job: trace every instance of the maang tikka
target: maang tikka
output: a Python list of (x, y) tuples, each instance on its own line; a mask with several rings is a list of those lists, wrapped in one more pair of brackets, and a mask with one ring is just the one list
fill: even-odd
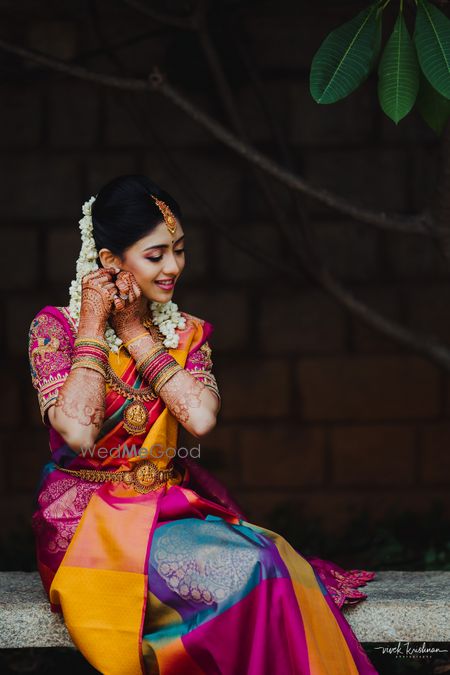
[(177, 225), (175, 216), (168, 205), (163, 201), (157, 198), (153, 194), (151, 196), (155, 201), (161, 212), (164, 218), (164, 220), (169, 231), (172, 235), (175, 234), (176, 229)]

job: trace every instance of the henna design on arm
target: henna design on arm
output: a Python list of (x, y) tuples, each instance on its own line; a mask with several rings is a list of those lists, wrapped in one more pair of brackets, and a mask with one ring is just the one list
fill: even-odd
[(202, 392), (207, 388), (202, 383), (185, 371), (179, 371), (169, 379), (161, 389), (160, 394), (167, 406), (174, 415), (181, 423), (185, 424), (189, 422), (191, 409), (196, 408), (200, 408), (202, 404), (201, 399)]
[(87, 273), (82, 279), (82, 293), (79, 324), (79, 332), (85, 330), (103, 333), (106, 321), (114, 304), (124, 302), (114, 297), (117, 295), (117, 289), (115, 285), (112, 281), (112, 276), (114, 272), (114, 268), (104, 268)]
[(123, 342), (127, 342), (138, 331), (142, 332), (142, 318), (141, 313), (144, 309), (142, 302), (143, 298), (141, 288), (137, 283), (133, 274), (130, 272), (122, 270), (116, 277), (116, 286), (120, 293), (126, 293), (128, 297), (127, 301), (121, 300), (122, 306), (115, 309), (111, 312), (110, 322), (117, 335), (121, 338)]
[[(51, 312), (43, 310), (31, 322), (29, 333), (29, 360), (32, 383), (37, 390), (43, 423), (48, 427), (52, 427), (65, 438), (73, 438), (97, 436), (103, 422), (106, 391), (104, 378), (102, 374), (89, 368), (81, 368), (71, 369), (73, 352), (67, 328), (61, 320)], [(79, 336), (103, 338), (102, 333), (96, 334), (93, 327), (91, 331), (86, 328), (77, 332)], [(51, 420), (48, 412), (52, 409)], [(97, 321), (93, 318), (92, 325)]]
[(59, 391), (58, 396), (55, 403), (55, 407), (60, 408), (64, 415), (71, 419), (75, 420), (81, 425), (86, 427), (93, 426), (97, 431), (102, 427), (104, 416), (105, 388), (102, 374), (91, 369), (78, 368), (70, 373), (65, 382)]
[[(199, 377), (209, 375), (204, 369), (200, 372), (190, 372), (186, 368), (174, 374), (161, 388), (159, 394), (172, 414), (185, 426), (194, 426), (199, 421), (203, 422), (202, 417), (216, 413), (220, 407), (220, 396), (215, 390), (211, 391), (212, 374), (204, 383)], [(152, 335), (148, 333), (132, 343), (127, 349), (136, 362), (140, 361), (158, 341), (154, 339)], [(144, 329), (141, 325), (139, 333)], [(202, 393), (207, 390), (207, 394)]]
[(101, 316), (109, 312), (109, 307), (102, 294), (98, 289), (91, 287), (85, 289), (83, 300), (83, 308), (85, 316)]
[[(141, 333), (142, 336), (126, 348), (137, 364), (157, 343), (161, 344), (160, 342), (155, 340), (151, 333), (146, 328), (142, 326), (136, 328), (132, 334), (130, 331), (129, 339)], [(147, 330), (147, 335), (143, 334)]]

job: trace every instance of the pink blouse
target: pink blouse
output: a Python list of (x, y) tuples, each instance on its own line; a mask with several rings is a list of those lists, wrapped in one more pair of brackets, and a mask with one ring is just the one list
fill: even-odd
[[(56, 433), (52, 428), (48, 418), (48, 410), (58, 397), (58, 393), (71, 369), (72, 357), (76, 335), (76, 325), (67, 308), (47, 305), (37, 313), (31, 323), (29, 330), (28, 345), (29, 363), (33, 387), (37, 390), (39, 406), (43, 423), (51, 432)], [(207, 339), (214, 329), (211, 323), (202, 321), (204, 325), (204, 333), (202, 342), (190, 353), (186, 361), (185, 368), (214, 392), (221, 401), (216, 380), (212, 370), (211, 348)], [(186, 318), (198, 318), (184, 312), (180, 313)]]

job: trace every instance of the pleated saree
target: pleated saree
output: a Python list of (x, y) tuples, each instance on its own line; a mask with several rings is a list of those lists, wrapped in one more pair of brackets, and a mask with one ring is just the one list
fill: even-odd
[[(363, 570), (346, 571), (329, 561), (302, 557), (281, 535), (248, 521), (225, 488), (195, 460), (162, 452), (154, 461), (160, 470), (173, 461), (176, 474), (161, 488), (143, 494), (124, 482), (92, 483), (57, 469), (56, 464), (69, 469), (127, 470), (143, 460), (136, 448), (177, 448), (179, 424), (160, 398), (146, 403), (150, 413), (146, 434), (132, 437), (123, 427), (122, 415), (128, 401), (106, 384), (105, 416), (103, 426), (90, 453), (76, 454), (50, 425), (47, 412), (69, 372), (76, 328), (67, 307), (46, 306), (32, 319), (29, 335), (29, 353), (32, 382), (37, 391), (43, 422), (48, 427), (51, 458), (43, 467), (35, 495), (35, 508), (32, 518), (39, 572), (53, 612), (61, 612), (73, 642), (94, 668), (106, 675), (323, 675), (373, 674), (377, 673), (340, 610), (344, 602), (358, 602), (366, 596), (356, 588), (373, 578), (374, 573)], [(212, 324), (183, 312), (187, 328), (179, 330), (179, 348), (168, 350), (178, 363), (201, 380), (212, 378), (209, 340)], [(136, 388), (144, 385), (129, 353), (122, 349), (119, 355), (110, 352), (110, 364), (123, 381)]]

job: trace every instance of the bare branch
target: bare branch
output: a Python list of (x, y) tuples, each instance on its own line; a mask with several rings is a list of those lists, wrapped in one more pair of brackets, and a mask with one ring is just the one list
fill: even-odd
[(195, 29), (195, 19), (193, 16), (181, 17), (160, 12), (150, 7), (141, 0), (121, 0), (127, 5), (154, 20), (160, 23), (184, 30), (191, 30)]
[[(241, 155), (268, 170), (273, 175), (280, 173), (282, 181), (297, 190), (312, 195), (308, 191), (316, 189), (303, 185), (301, 179), (279, 167), (265, 156), (242, 143), (226, 130), (193, 106), (164, 81), (159, 71), (155, 70), (147, 81), (138, 79), (126, 78), (94, 73), (82, 67), (70, 65), (53, 58), (15, 46), (0, 39), (0, 48), (55, 70), (105, 86), (137, 92), (159, 90), (184, 109), (195, 119), (199, 118), (204, 125), (211, 130), (216, 137), (224, 136), (228, 145), (236, 148)], [(425, 356), (446, 370), (450, 372), (450, 351), (431, 336), (416, 336), (405, 328), (387, 319), (374, 310), (370, 309), (352, 295), (322, 267), (316, 269), (309, 263), (309, 272), (324, 288), (364, 322), (420, 354)], [(291, 279), (294, 283), (303, 282), (303, 276), (299, 270), (276, 261), (262, 251), (255, 250), (254, 242), (246, 244), (223, 225), (211, 219), (212, 224), (239, 248)], [(400, 231), (411, 231), (406, 229), (407, 220), (382, 214), (384, 224), (401, 223)], [(365, 210), (365, 222), (377, 221), (377, 214)], [(341, 208), (354, 208), (342, 199)], [(418, 235), (426, 233), (417, 230)]]
[(447, 261), (450, 262), (450, 118), (448, 119), (442, 136), (440, 148), (440, 165), (439, 176), (434, 195), (432, 212), (434, 217), (434, 221), (439, 227), (440, 236), (438, 238), (438, 244), (441, 252)]
[(0, 48), (10, 53), (12, 53), (24, 59), (41, 65), (50, 69), (104, 86), (132, 91), (147, 92), (156, 88), (149, 81), (136, 78), (123, 78), (101, 73), (96, 73), (81, 66), (69, 64), (65, 62), (41, 53), (35, 50), (26, 49), (9, 43), (0, 38)]
[[(189, 20), (186, 28), (195, 30), (206, 61), (211, 73), (219, 97), (228, 116), (231, 126), (242, 141), (249, 143), (249, 138), (235, 102), (232, 90), (228, 82), (218, 53), (209, 33), (206, 13), (207, 7), (206, 0), (197, 0), (197, 6), (194, 15)], [(280, 232), (289, 246), (295, 245), (295, 236), (293, 239), (291, 228), (288, 224), (280, 206), (277, 202), (271, 186), (265, 173), (256, 166), (252, 165), (253, 174), (263, 193), (274, 218), (274, 222), (278, 224)], [(138, 9), (143, 13), (154, 18), (153, 10), (148, 11), (140, 0), (124, 0), (125, 3)], [(166, 19), (160, 16), (160, 22)]]
[(355, 315), (359, 317), (364, 323), (432, 361), (450, 373), (450, 350), (431, 335), (421, 335), (415, 334), (399, 324), (386, 318), (360, 301), (335, 279), (330, 274), (324, 267), (313, 272), (321, 286), (337, 299)]
[[(372, 328), (404, 345), (425, 355), (441, 365), (441, 358), (448, 364), (449, 351), (432, 337), (423, 337), (418, 339), (413, 333), (399, 324), (387, 319), (359, 300), (340, 283), (323, 263), (311, 235), (307, 213), (298, 198), (300, 194), (294, 193), (295, 204), (299, 219), (299, 226), (298, 231), (303, 234), (303, 241), (292, 240), (292, 249), (310, 277), (324, 290), (354, 315)], [(294, 165), (289, 150), (282, 133), (271, 117), (269, 105), (261, 82), (248, 54), (239, 44), (238, 48), (243, 58), (244, 64), (258, 93), (261, 105), (269, 121), (269, 125), (274, 129), (276, 141), (288, 167), (292, 169)], [(450, 153), (443, 152), (448, 168)], [(450, 124), (447, 128), (449, 144), (450, 142)], [(444, 193), (447, 182), (443, 181)], [(449, 204), (449, 199), (444, 203)]]
[(160, 91), (182, 109), (194, 120), (210, 131), (212, 135), (229, 147), (233, 149), (244, 158), (262, 168), (286, 186), (318, 201), (341, 213), (349, 216), (358, 221), (373, 225), (381, 229), (410, 234), (417, 234), (431, 236), (439, 233), (439, 229), (433, 227), (430, 214), (426, 213), (408, 217), (384, 212), (375, 212), (355, 205), (347, 200), (324, 189), (315, 187), (298, 176), (285, 169), (251, 146), (243, 143), (226, 129), (190, 102), (173, 87), (163, 80), (161, 75)]
[[(206, 6), (204, 0), (200, 0), (196, 17), (197, 35), (216, 86), (220, 98), (228, 115), (231, 124), (241, 140), (249, 144), (249, 139), (242, 118), (236, 105), (232, 90), (227, 80), (221, 61), (209, 32), (206, 19)], [(281, 234), (289, 246), (295, 245), (295, 238), (283, 212), (282, 207), (278, 204), (271, 185), (266, 174), (254, 165), (250, 165), (256, 181), (259, 185), (270, 209), (275, 223), (277, 223)]]
[(429, 212), (407, 217), (401, 215), (377, 212), (357, 206), (345, 199), (327, 190), (313, 186), (300, 177), (285, 169), (251, 146), (243, 142), (193, 104), (179, 92), (165, 81), (159, 70), (155, 67), (147, 80), (139, 78), (125, 78), (94, 72), (80, 66), (72, 65), (32, 50), (22, 48), (11, 44), (0, 38), (0, 49), (34, 62), (51, 69), (105, 86), (136, 92), (158, 91), (168, 98), (194, 120), (210, 131), (212, 135), (248, 161), (261, 168), (285, 185), (328, 206), (333, 209), (358, 221), (373, 225), (381, 229), (408, 234), (434, 236), (442, 234), (440, 228), (434, 227)]
[[(311, 279), (368, 326), (384, 334), (413, 351), (427, 358), (446, 371), (450, 371), (450, 351), (431, 336), (416, 335), (394, 321), (388, 319), (359, 300), (331, 275), (313, 254), (317, 253), (310, 248), (304, 251), (305, 257), (302, 264)], [(259, 247), (254, 241), (247, 241), (241, 232), (236, 232), (220, 221), (220, 217), (197, 189), (191, 175), (182, 170), (171, 156), (171, 150), (161, 140), (156, 139), (156, 148), (160, 155), (161, 160), (167, 164), (186, 191), (204, 213), (208, 223), (236, 248), (266, 266), (268, 270), (272, 270), (282, 277), (290, 281), (294, 287), (304, 287), (305, 278), (304, 272), (283, 261), (279, 261)], [(144, 122), (148, 119), (144, 113), (143, 124), (138, 127), (144, 136), (151, 134), (155, 142), (156, 136), (150, 125)], [(129, 105), (130, 114), (135, 115), (136, 105)]]

